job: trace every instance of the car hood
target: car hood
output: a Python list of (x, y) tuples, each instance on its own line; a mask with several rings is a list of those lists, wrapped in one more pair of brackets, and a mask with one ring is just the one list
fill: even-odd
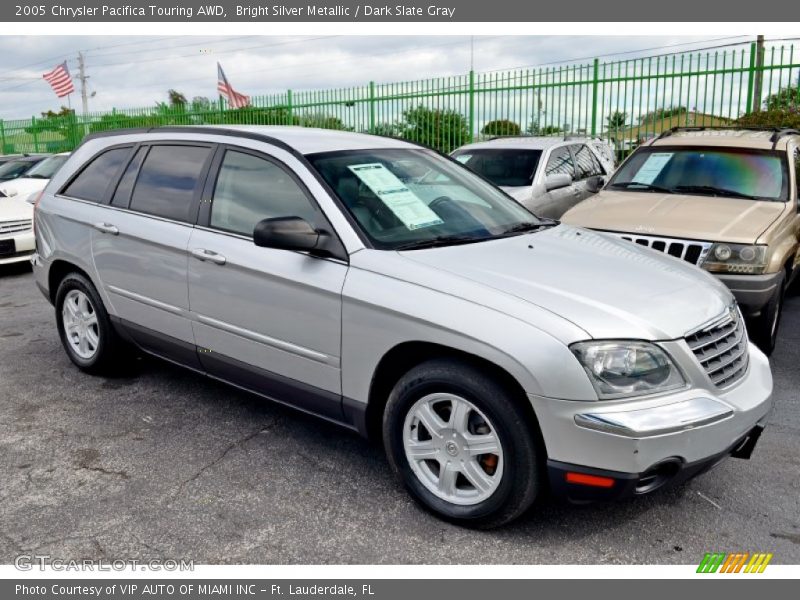
[[(731, 293), (712, 276), (683, 261), (606, 235), (562, 225), (541, 232), (479, 243), (399, 253), (407, 260), (438, 271), (437, 287), (447, 292), (460, 288), (452, 278), (467, 279), (483, 288), (470, 299), (492, 307), (493, 295), (510, 296), (559, 316), (580, 328), (595, 339), (626, 338), (657, 340), (676, 339), (717, 317), (734, 302)], [(406, 269), (407, 277), (416, 270)]]
[(0, 190), (8, 196), (18, 196), (24, 198), (43, 189), (47, 186), (49, 179), (27, 178), (18, 178), (0, 184)]
[(786, 203), (780, 202), (756, 201), (695, 195), (666, 194), (646, 192), (621, 192), (605, 190), (576, 206), (563, 215), (562, 222), (594, 229), (700, 240), (751, 244), (756, 242), (761, 234), (777, 219), (786, 208)]
[(24, 200), (16, 197), (6, 198), (0, 197), (0, 222), (32, 219), (33, 213), (33, 206)]

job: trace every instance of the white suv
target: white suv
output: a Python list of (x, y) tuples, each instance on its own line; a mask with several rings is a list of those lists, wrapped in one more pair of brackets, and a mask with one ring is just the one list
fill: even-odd
[(613, 148), (603, 140), (588, 138), (567, 137), (504, 137), (463, 146), (451, 153), (454, 158), (502, 189), (538, 216), (558, 219), (568, 210), (601, 189), (607, 178), (614, 171), (615, 157)]

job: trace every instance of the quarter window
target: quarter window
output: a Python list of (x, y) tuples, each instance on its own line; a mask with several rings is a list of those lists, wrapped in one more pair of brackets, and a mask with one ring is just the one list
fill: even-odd
[(800, 148), (796, 148), (794, 152), (795, 162), (795, 185), (798, 199), (800, 199)]
[(201, 174), (210, 152), (209, 148), (203, 147), (176, 145), (158, 145), (152, 147), (144, 161), (134, 188), (130, 204), (132, 210), (166, 218), (188, 222), (194, 221), (192, 211), (195, 192)]
[(575, 177), (575, 170), (571, 154), (567, 146), (563, 146), (552, 151), (546, 167), (546, 175), (561, 174), (568, 174), (573, 177)]
[(96, 202), (102, 201), (109, 184), (114, 180), (131, 151), (130, 147), (110, 149), (93, 159), (69, 185), (65, 190), (64, 194), (71, 197)]
[(119, 207), (128, 208), (132, 190), (138, 171), (147, 152), (147, 147), (140, 147), (135, 155), (126, 168), (112, 197), (111, 205)]

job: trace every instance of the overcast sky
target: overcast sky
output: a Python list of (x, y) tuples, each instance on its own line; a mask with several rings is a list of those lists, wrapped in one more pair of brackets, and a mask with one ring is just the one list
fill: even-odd
[[(90, 92), (95, 94), (89, 101), (90, 111), (104, 111), (112, 108), (147, 107), (166, 99), (166, 90), (173, 87), (188, 96), (216, 97), (216, 61), (221, 62), (234, 89), (250, 95), (267, 94), (291, 89), (302, 90), (356, 86), (373, 80), (379, 83), (461, 74), (470, 70), (470, 38), (466, 36), (248, 36), (226, 37), (171, 36), (149, 37), (91, 36), (0, 36), (0, 54), (4, 68), (0, 72), (0, 119), (29, 118), (49, 109), (57, 110), (67, 99), (58, 99), (40, 76), (66, 58), (74, 79), (77, 75), (77, 52), (85, 51)], [(625, 59), (639, 56), (687, 50), (746, 39), (710, 35), (706, 37), (669, 36), (605, 37), (539, 36), (475, 36), (474, 41), (474, 69), (480, 71), (588, 60), (594, 56)], [(81, 107), (76, 78), (76, 92), (72, 97), (72, 108)]]

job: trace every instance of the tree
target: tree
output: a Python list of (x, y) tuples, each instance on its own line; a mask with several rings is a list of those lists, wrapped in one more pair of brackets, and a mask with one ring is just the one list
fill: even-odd
[(24, 129), (27, 134), (40, 134), (43, 132), (51, 132), (61, 137), (65, 143), (65, 147), (74, 147), (79, 141), (81, 137), (79, 133), (77, 120), (74, 109), (63, 106), (58, 112), (50, 110), (41, 113), (41, 118)]
[(435, 148), (442, 152), (448, 153), (469, 139), (469, 130), (466, 118), (461, 114), (451, 109), (433, 109), (420, 105), (406, 110), (402, 114), (402, 121), (397, 124), (397, 130), (400, 137)]
[(747, 114), (737, 120), (737, 124), (745, 126), (758, 127), (772, 127), (800, 129), (800, 106), (795, 106), (782, 109), (775, 109), (756, 112)]
[(615, 133), (622, 129), (626, 126), (627, 120), (627, 113), (617, 110), (607, 116), (607, 127), (609, 132)]
[(528, 134), (536, 136), (547, 136), (559, 134), (564, 132), (564, 128), (554, 125), (541, 125), (536, 121), (532, 121), (526, 130)]
[(174, 89), (169, 89), (167, 93), (169, 106), (173, 108), (182, 108), (187, 105), (187, 101), (186, 96), (182, 93)]
[(202, 96), (196, 96), (192, 98), (191, 105), (191, 110), (194, 112), (205, 112), (213, 109), (210, 99), (206, 97)]
[(764, 106), (767, 111), (800, 107), (800, 84), (797, 86), (789, 86), (782, 89), (778, 92), (771, 95), (764, 101)]
[(309, 127), (339, 130), (353, 130), (345, 125), (343, 121), (338, 117), (321, 113), (316, 113), (314, 114), (308, 114), (304, 115), (299, 118), (299, 124), (304, 127)]
[(499, 120), (494, 120), (489, 122), (482, 128), (481, 133), (486, 136), (518, 136), (522, 134), (521, 127), (516, 123), (506, 119), (501, 119)]

